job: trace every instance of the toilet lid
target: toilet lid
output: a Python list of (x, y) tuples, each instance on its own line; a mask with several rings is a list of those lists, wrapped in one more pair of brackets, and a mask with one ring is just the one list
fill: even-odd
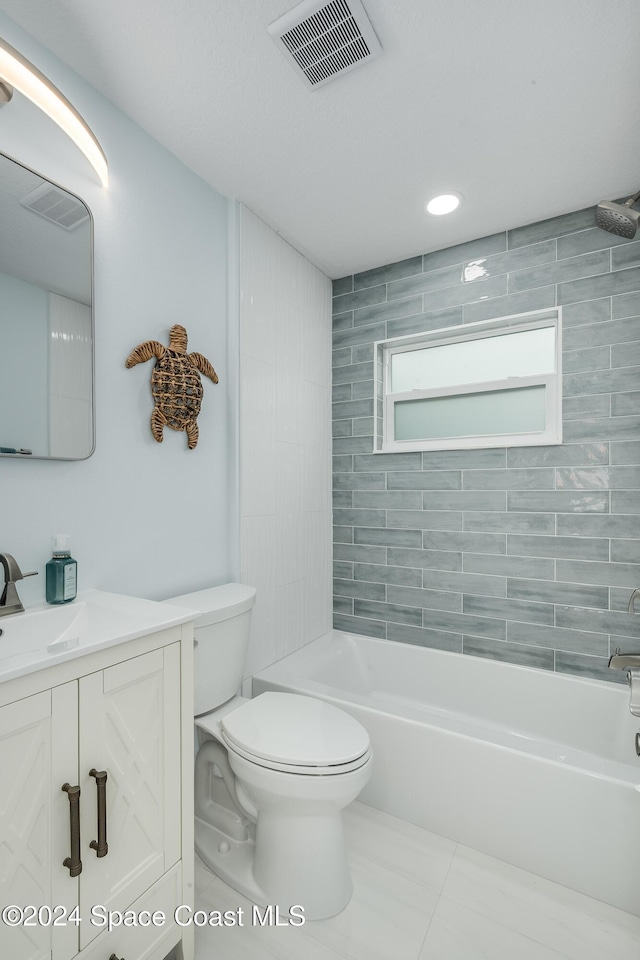
[(266, 692), (242, 705), (221, 720), (221, 728), (229, 745), (237, 748), (242, 754), (293, 767), (325, 767), (349, 763), (363, 756), (369, 749), (369, 735), (360, 723), (341, 710), (325, 701), (290, 693)]

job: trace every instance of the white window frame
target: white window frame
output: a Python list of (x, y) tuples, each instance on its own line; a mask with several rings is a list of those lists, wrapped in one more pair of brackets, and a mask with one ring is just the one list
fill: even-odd
[[(562, 440), (562, 329), (561, 307), (515, 315), (452, 327), (441, 328), (426, 333), (377, 342), (374, 346), (374, 357), (381, 362), (381, 394), (375, 401), (374, 416), (379, 417), (375, 453), (404, 452), (561, 444)], [(509, 332), (514, 333), (550, 327), (555, 328), (555, 373), (471, 383), (465, 381), (442, 388), (421, 389), (395, 394), (391, 392), (391, 359), (398, 353), (487, 338)], [(478, 435), (402, 441), (394, 439), (395, 403), (410, 400), (415, 400), (519, 389), (532, 386), (545, 386), (545, 430), (523, 433)], [(378, 402), (382, 399), (382, 416), (381, 421)]]

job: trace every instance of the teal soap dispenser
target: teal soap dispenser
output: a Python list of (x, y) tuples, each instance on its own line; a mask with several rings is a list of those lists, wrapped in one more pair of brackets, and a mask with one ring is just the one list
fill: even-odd
[(52, 558), (46, 563), (46, 602), (53, 604), (67, 603), (75, 599), (77, 594), (77, 563), (70, 555), (69, 538), (68, 534), (59, 534), (53, 538), (54, 544)]

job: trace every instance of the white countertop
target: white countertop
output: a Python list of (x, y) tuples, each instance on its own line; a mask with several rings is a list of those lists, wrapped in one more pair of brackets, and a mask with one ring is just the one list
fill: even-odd
[(74, 601), (61, 605), (40, 604), (26, 609), (22, 612), (0, 618), (0, 683), (37, 671), (67, 660), (75, 659), (136, 638), (170, 628), (197, 619), (198, 612), (182, 606), (96, 590), (80, 592)]

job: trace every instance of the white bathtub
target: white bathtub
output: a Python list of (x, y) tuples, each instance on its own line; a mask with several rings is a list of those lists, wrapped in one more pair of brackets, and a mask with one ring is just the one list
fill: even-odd
[(629, 713), (629, 688), (467, 656), (332, 631), (253, 677), (253, 695), (273, 689), (304, 693), (329, 700), (360, 720), (369, 731), (374, 751), (373, 775), (360, 799), (384, 811), (640, 916), (640, 761), (634, 750), (640, 720)]

